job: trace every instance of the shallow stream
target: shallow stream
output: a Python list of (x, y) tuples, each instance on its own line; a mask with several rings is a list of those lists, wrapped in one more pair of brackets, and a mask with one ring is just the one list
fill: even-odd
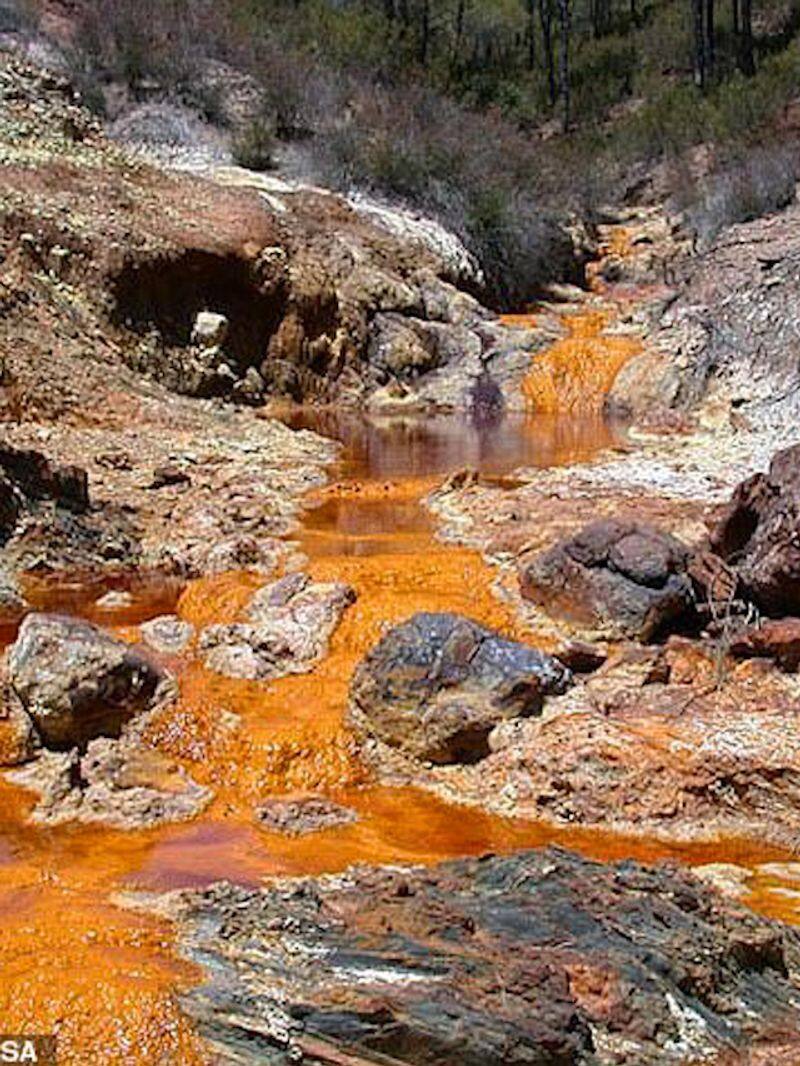
[[(182, 698), (149, 739), (182, 761), (197, 779), (213, 785), (218, 797), (202, 817), (187, 824), (134, 833), (89, 827), (35, 828), (25, 822), (32, 798), (0, 780), (0, 1012), (6, 1031), (60, 1031), (63, 1062), (200, 1063), (201, 1053), (175, 1002), (175, 992), (199, 977), (193, 969), (173, 956), (168, 925), (114, 906), (112, 894), (129, 889), (156, 891), (208, 884), (220, 878), (255, 885), (267, 876), (339, 871), (354, 862), (432, 862), (450, 857), (560, 843), (597, 858), (675, 859), (686, 863), (733, 862), (752, 868), (792, 858), (774, 850), (733, 841), (683, 846), (515, 821), (452, 805), (416, 789), (380, 787), (369, 779), (343, 721), (351, 670), (387, 626), (421, 610), (460, 612), (518, 638), (532, 637), (491, 589), (495, 575), (475, 551), (440, 543), (422, 498), (451, 472), (469, 465), (488, 477), (509, 478), (515, 469), (579, 462), (620, 441), (620, 431), (596, 415), (515, 415), (488, 421), (457, 415), (380, 422), (342, 413), (298, 411), (289, 420), (294, 427), (312, 429), (343, 442), (342, 460), (329, 485), (311, 498), (298, 540), (314, 578), (345, 580), (359, 595), (333, 639), (329, 656), (311, 673), (267, 684), (218, 678), (190, 658), (167, 661), (179, 679)], [(356, 808), (360, 818), (351, 825), (296, 839), (265, 831), (254, 822), (253, 807), (268, 795), (318, 791)], [(234, 620), (264, 577), (232, 573), (192, 582), (177, 598), (177, 613), (198, 625)], [(757, 871), (751, 905), (768, 913), (800, 921), (800, 902), (791, 877), (779, 874)], [(178, 591), (143, 588), (135, 595), (135, 607), (112, 627), (121, 635), (135, 641), (138, 622), (171, 608)], [(76, 587), (40, 595), (42, 605), (91, 615), (95, 594)], [(235, 730), (225, 711), (240, 716)]]

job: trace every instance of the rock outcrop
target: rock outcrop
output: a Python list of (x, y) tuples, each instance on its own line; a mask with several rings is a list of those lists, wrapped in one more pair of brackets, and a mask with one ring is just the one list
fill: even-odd
[(694, 602), (692, 582), (688, 574), (689, 550), (677, 539), (650, 526), (608, 519), (593, 523), (548, 550), (530, 557), (522, 555), (519, 565), (521, 592), (526, 599), (549, 612), (584, 626), (596, 628), (615, 638), (626, 637), (647, 641), (670, 624), (674, 624), (692, 613)]
[(165, 675), (137, 650), (85, 621), (56, 615), (29, 614), (21, 626), (18, 638), (8, 653), (8, 679), (47, 747), (58, 749), (85, 746), (91, 739), (101, 736), (118, 736), (125, 724), (135, 715), (153, 706), (162, 692)]
[(502, 721), (540, 714), (546, 695), (564, 692), (571, 679), (570, 671), (560, 662), (530, 646), (508, 640), (472, 621), (456, 615), (419, 613), (406, 623), (391, 629), (356, 668), (351, 685), (351, 715), (354, 725), (361, 731), (413, 757), (435, 763), (473, 763), (487, 756), (489, 734)]
[[(375, 392), (399, 381), (419, 394), (420, 402), (469, 407), (477, 382), (488, 375), (509, 402), (542, 335), (534, 329), (509, 330), (460, 285), (475, 285), (453, 274), (450, 252), (407, 228), (386, 225), (386, 211), (371, 212), (339, 195), (233, 167), (207, 168), (204, 179), (147, 167), (104, 139), (98, 125), (83, 112), (68, 82), (45, 77), (16, 59), (0, 56), (0, 112), (10, 111), (13, 121), (0, 126), (5, 185), (13, 210), (0, 215), (3, 293), (12, 313), (0, 333), (20, 336), (19, 317), (30, 296), (29, 275), (38, 271), (80, 293), (60, 365), (94, 363), (91, 373), (102, 381), (103, 369), (128, 367), (181, 394), (253, 404), (273, 396), (361, 405)], [(83, 390), (71, 374), (20, 391), (25, 403), (73, 406)], [(14, 380), (37, 378), (27, 347), (9, 344), (8, 373)], [(58, 304), (39, 287), (35, 314), (57, 317)], [(570, 257), (574, 243), (557, 224), (555, 245)], [(58, 173), (58, 204), (46, 174)], [(35, 152), (37, 177), (31, 182), (27, 162)], [(100, 332), (114, 340), (110, 345), (96, 343)], [(90, 194), (93, 211), (81, 210)]]
[(711, 547), (736, 570), (744, 597), (751, 600), (763, 613), (773, 616), (800, 614), (800, 444), (776, 453), (767, 472), (756, 474), (738, 486), (729, 505), (711, 535)]
[(800, 295), (800, 242), (797, 237), (800, 205), (794, 203), (782, 212), (727, 227), (703, 250), (664, 267), (674, 291), (659, 303), (646, 352), (629, 363), (618, 376), (609, 400), (611, 408), (650, 419), (658, 409), (698, 410), (707, 402), (717, 411), (724, 406), (739, 419), (757, 426), (794, 428), (797, 420), (800, 373), (795, 355)]
[(207, 981), (184, 996), (184, 1004), (223, 1062), (389, 1062), (411, 1066), (560, 1066), (595, 1063), (641, 1066), (671, 1062), (790, 1062), (800, 1046), (800, 1016), (795, 989), (800, 963), (800, 940), (795, 929), (757, 917), (676, 867), (647, 868), (628, 861), (604, 866), (555, 848), (513, 855), (447, 863), (431, 869), (359, 869), (335, 879), (289, 883), (259, 891), (222, 884), (166, 900), (157, 909), (175, 918), (183, 951), (204, 968)]
[(345, 611), (355, 600), (355, 591), (349, 586), (341, 582), (326, 583), (312, 582), (308, 575), (297, 573), (263, 587), (253, 597), (247, 610), (249, 622), (210, 626), (202, 632), (199, 643), (209, 669), (227, 676), (257, 680), (271, 679), (292, 673), (305, 673), (326, 653), (330, 637), (338, 626)]
[(502, 721), (488, 736), (491, 753), (474, 767), (399, 763), (380, 751), (375, 765), (389, 783), (400, 773), (407, 781), (456, 802), (470, 804), (504, 815), (675, 841), (744, 838), (796, 850), (800, 820), (800, 704), (796, 677), (764, 661), (737, 662), (726, 657), (724, 641), (701, 641), (672, 637), (663, 645), (624, 645), (614, 650), (606, 664), (559, 696), (548, 699), (543, 717)]
[(197, 784), (181, 768), (155, 751), (139, 747), (128, 741), (102, 738), (91, 741), (82, 756), (75, 750), (68, 752), (45, 752), (35, 761), (7, 775), (11, 781), (39, 794), (39, 799), (31, 815), (32, 823), (52, 826), (74, 821), (90, 824), (96, 823), (127, 830), (149, 828), (163, 823), (188, 820), (200, 813), (211, 801), (213, 794), (209, 788)]

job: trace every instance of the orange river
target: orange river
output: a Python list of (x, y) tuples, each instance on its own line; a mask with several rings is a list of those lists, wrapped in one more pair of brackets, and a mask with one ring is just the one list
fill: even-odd
[[(217, 791), (214, 803), (194, 822), (135, 833), (92, 827), (36, 828), (25, 822), (32, 797), (0, 778), (0, 1032), (57, 1032), (61, 1064), (193, 1064), (206, 1062), (201, 1045), (178, 1007), (180, 992), (202, 976), (174, 952), (169, 925), (115, 905), (114, 894), (124, 890), (160, 891), (228, 879), (256, 886), (267, 876), (338, 871), (355, 862), (431, 862), (455, 856), (560, 843), (600, 859), (670, 857), (693, 864), (722, 860), (750, 867), (791, 857), (729, 840), (715, 845), (674, 846), (514, 821), (448, 805), (425, 792), (376, 786), (364, 770), (342, 719), (352, 667), (388, 625), (422, 609), (461, 612), (518, 638), (529, 635), (491, 591), (492, 573), (476, 552), (439, 544), (421, 498), (450, 472), (468, 464), (498, 477), (521, 465), (548, 466), (586, 459), (618, 438), (597, 413), (598, 403), (634, 342), (601, 336), (605, 317), (590, 313), (572, 320), (568, 334), (533, 369), (524, 389), (538, 412), (477, 425), (458, 415), (372, 425), (358, 416), (298, 413), (293, 422), (342, 439), (344, 457), (330, 485), (314, 495), (299, 537), (313, 577), (350, 581), (359, 595), (333, 639), (330, 654), (312, 673), (269, 683), (234, 681), (212, 675), (190, 658), (168, 660), (182, 689), (179, 703), (154, 723), (148, 739)], [(268, 795), (317, 791), (356, 807), (361, 819), (351, 825), (299, 839), (261, 830), (253, 819), (253, 805)], [(177, 613), (198, 625), (235, 620), (263, 576), (234, 573), (190, 583), (177, 597)], [(117, 618), (116, 632), (135, 641), (139, 621), (175, 607), (176, 590), (143, 587), (130, 617)], [(791, 889), (758, 875), (749, 902), (762, 911), (794, 920), (800, 913)], [(63, 589), (41, 603), (92, 615), (89, 596)], [(559, 394), (569, 414), (555, 414)]]

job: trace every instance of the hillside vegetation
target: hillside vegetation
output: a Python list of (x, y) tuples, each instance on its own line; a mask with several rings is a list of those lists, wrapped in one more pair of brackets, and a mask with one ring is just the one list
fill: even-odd
[(660, 163), (660, 193), (673, 196), (702, 240), (730, 221), (753, 217), (791, 200), (797, 175), (791, 107), (800, 74), (800, 9), (779, 0), (734, 0), (722, 7), (709, 0), (299, 0), (98, 0), (69, 6), (76, 24), (71, 65), (88, 101), (99, 110), (108, 107), (109, 86), (124, 84), (134, 98), (152, 99), (155, 92), (187, 104), (213, 124), (225, 124), (216, 89), (202, 74), (211, 59), (253, 76), (263, 88), (263, 106), (234, 137), (235, 154), (246, 165), (265, 168), (289, 148), (313, 177), (339, 188), (360, 188), (407, 201), (437, 216), (459, 233), (483, 262), (493, 300), (519, 303), (549, 276), (570, 273), (562, 255), (563, 221), (570, 210), (589, 221), (598, 205), (619, 200)]

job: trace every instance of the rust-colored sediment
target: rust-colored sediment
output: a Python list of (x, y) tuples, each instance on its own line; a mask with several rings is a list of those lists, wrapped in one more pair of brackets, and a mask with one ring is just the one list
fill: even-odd
[[(266, 684), (221, 678), (189, 658), (168, 661), (181, 683), (179, 704), (153, 721), (147, 740), (217, 789), (217, 800), (195, 822), (135, 834), (87, 827), (37, 828), (25, 824), (30, 799), (9, 785), (0, 783), (0, 1015), (5, 1031), (59, 1032), (61, 1065), (178, 1063), (191, 1066), (204, 1062), (202, 1046), (178, 1009), (175, 996), (200, 975), (172, 954), (170, 931), (163, 923), (113, 906), (111, 895), (122, 888), (162, 890), (226, 878), (255, 886), (266, 875), (339, 871), (354, 862), (432, 862), (454, 856), (531, 847), (555, 841), (603, 860), (631, 856), (647, 861), (666, 856), (696, 863), (720, 859), (720, 846), (676, 846), (581, 831), (560, 831), (453, 806), (417, 790), (381, 787), (370, 781), (344, 722), (348, 683), (355, 664), (386, 628), (420, 610), (462, 612), (513, 637), (533, 637), (492, 590), (493, 574), (474, 551), (439, 544), (419, 500), (442, 478), (427, 471), (422, 448), (412, 471), (390, 478), (372, 476), (373, 455), (347, 470), (347, 478), (319, 492), (301, 538), (314, 579), (349, 581), (359, 596), (331, 641), (330, 655), (311, 673)], [(608, 317), (594, 311), (568, 320), (569, 336), (539, 358), (525, 391), (538, 410), (582, 412), (595, 410), (620, 364), (635, 350), (635, 342), (601, 335)], [(319, 790), (356, 808), (361, 818), (355, 824), (298, 839), (264, 831), (254, 822), (253, 807), (268, 795)], [(178, 613), (198, 626), (237, 620), (264, 576), (233, 572), (191, 583), (178, 599)], [(585, 456), (590, 443), (543, 421), (542, 440), (531, 447), (551, 465)], [(786, 856), (774, 850), (727, 842), (723, 858), (749, 866)], [(778, 916), (796, 918), (794, 903), (766, 887), (755, 905)], [(118, 619), (120, 636), (136, 639), (135, 613)], [(596, 447), (609, 444), (608, 431), (598, 425)]]
[(621, 368), (642, 349), (639, 340), (629, 336), (611, 335), (606, 332), (613, 319), (612, 311), (590, 310), (563, 317), (567, 335), (536, 357), (523, 385), (523, 392), (530, 409), (543, 413), (568, 413), (578, 415), (601, 411), (605, 400)]

